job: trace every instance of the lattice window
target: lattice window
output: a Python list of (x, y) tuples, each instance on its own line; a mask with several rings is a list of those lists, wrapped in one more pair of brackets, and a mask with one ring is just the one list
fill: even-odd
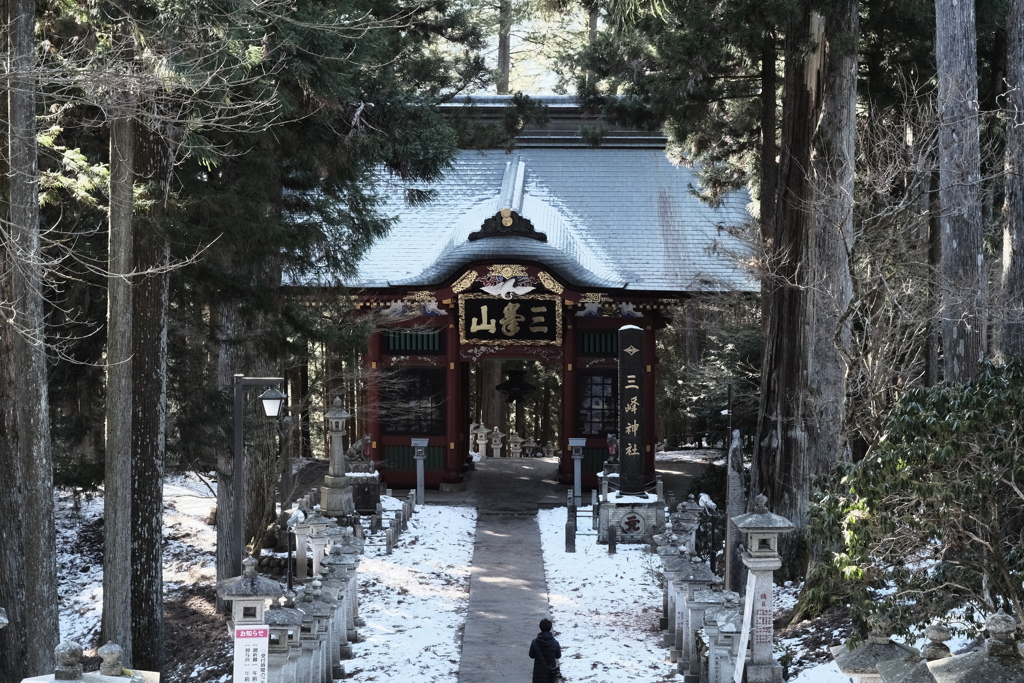
[(614, 371), (600, 373), (586, 373), (581, 375), (579, 397), (580, 404), (579, 419), (580, 432), (584, 436), (598, 437), (617, 432), (617, 396), (616, 375)]
[(442, 435), (445, 429), (445, 385), (443, 371), (438, 369), (416, 368), (406, 368), (388, 379), (384, 388), (384, 400), (381, 409), (381, 417), (384, 433), (391, 435)]
[(420, 330), (414, 329), (410, 330), (390, 330), (386, 331), (387, 352), (391, 354), (406, 354), (410, 353), (423, 354), (436, 354), (442, 352), (441, 339), (441, 330), (436, 329)]

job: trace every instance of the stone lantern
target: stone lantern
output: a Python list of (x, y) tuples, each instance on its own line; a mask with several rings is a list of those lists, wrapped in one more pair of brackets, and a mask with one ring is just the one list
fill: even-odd
[(352, 417), (342, 407), (340, 398), (335, 397), (331, 408), (325, 416), (330, 437), (330, 459), (329, 472), (324, 479), (324, 484), (321, 489), (321, 505), (328, 516), (352, 515), (355, 511), (352, 489), (346, 476), (345, 452), (343, 446), (343, 435), (346, 422)]
[(265, 622), (270, 630), (268, 649), (268, 666), (272, 676), (271, 680), (291, 681), (295, 679), (296, 659), (301, 650), (299, 635), (303, 623), (307, 618), (303, 613), (290, 606), (284, 606), (280, 600), (273, 602), (265, 614)]
[(522, 445), (525, 440), (517, 434), (513, 433), (509, 437), (507, 442), (509, 447), (510, 457), (521, 457), (522, 451)]
[(243, 560), (243, 575), (220, 581), (216, 590), (221, 599), (232, 602), (232, 612), (230, 628), (245, 625), (263, 625), (267, 601), (282, 595), (282, 589), (278, 582), (257, 575), (256, 571), (257, 561), (250, 555)]
[(487, 457), (486, 449), (488, 441), (488, 436), (491, 430), (487, 428), (484, 424), (480, 423), (475, 426), (471, 431), (475, 441), (479, 458), (482, 460)]
[(335, 520), (324, 515), (319, 505), (315, 505), (311, 514), (306, 517), (305, 524), (309, 529), (310, 534), (316, 533), (326, 528), (335, 524)]
[(505, 434), (501, 433), (496, 427), (490, 432), (489, 436), (491, 449), (491, 456), (496, 458), (501, 457), (502, 440)]
[(522, 446), (526, 457), (535, 457), (538, 445), (531, 437), (524, 442)]
[(778, 552), (778, 536), (793, 530), (794, 525), (785, 518), (770, 512), (766, 507), (767, 497), (759, 494), (755, 499), (755, 508), (753, 512), (731, 518), (740, 533), (745, 534), (747, 543), (741, 558), (750, 573), (748, 579), (746, 600), (750, 605), (752, 617), (750, 639), (752, 656), (750, 664), (746, 666), (748, 683), (780, 683), (782, 679), (782, 667), (774, 661), (772, 652), (774, 635), (773, 572), (781, 567), (781, 558)]

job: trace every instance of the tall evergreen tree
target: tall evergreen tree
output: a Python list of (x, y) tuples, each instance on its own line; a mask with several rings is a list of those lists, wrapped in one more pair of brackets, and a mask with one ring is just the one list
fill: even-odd
[(10, 476), (1, 494), (4, 519), (0, 524), (4, 577), (0, 582), (0, 602), (13, 606), (11, 633), (0, 640), (0, 676), (16, 680), (23, 676), (43, 674), (52, 669), (58, 629), (53, 486), (43, 302), (43, 269), (39, 214), (35, 39), (36, 4), (30, 0), (7, 0), (3, 14), (7, 102), (5, 211), (6, 229), (0, 231), (0, 306), (3, 310), (2, 373), (4, 380), (19, 388), (16, 395), (7, 396), (15, 410), (5, 409), (0, 421), (0, 464)]
[(1006, 23), (1007, 47), (1006, 74), (1006, 109), (1005, 188), (1002, 287), (1004, 319), (1002, 333), (1002, 350), (1005, 354), (1024, 355), (1024, 1), (1010, 0)]
[(947, 0), (936, 0), (936, 35), (935, 48), (937, 63), (939, 135), (939, 185), (941, 240), (941, 311), (942, 343), (946, 380), (964, 381), (974, 376), (985, 349), (987, 278), (983, 250), (977, 52), (977, 39), (974, 4)]

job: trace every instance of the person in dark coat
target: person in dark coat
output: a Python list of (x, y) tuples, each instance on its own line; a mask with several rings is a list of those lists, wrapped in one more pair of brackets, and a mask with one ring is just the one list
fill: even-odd
[(531, 643), (529, 653), (530, 658), (534, 659), (532, 683), (552, 683), (555, 679), (555, 674), (561, 654), (560, 645), (551, 633), (552, 622), (545, 618), (539, 623), (540, 633)]

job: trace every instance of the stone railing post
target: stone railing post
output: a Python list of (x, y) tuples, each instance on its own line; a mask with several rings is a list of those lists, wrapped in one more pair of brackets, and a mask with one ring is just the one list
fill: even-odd
[(305, 579), (308, 573), (307, 542), (310, 531), (310, 527), (304, 523), (299, 523), (294, 526), (293, 530), (295, 537), (296, 546), (295, 551), (295, 576), (299, 579)]
[(54, 680), (79, 680), (82, 678), (83, 668), (81, 661), (83, 650), (81, 645), (72, 641), (62, 641), (55, 649), (55, 656), (57, 663), (54, 673)]

